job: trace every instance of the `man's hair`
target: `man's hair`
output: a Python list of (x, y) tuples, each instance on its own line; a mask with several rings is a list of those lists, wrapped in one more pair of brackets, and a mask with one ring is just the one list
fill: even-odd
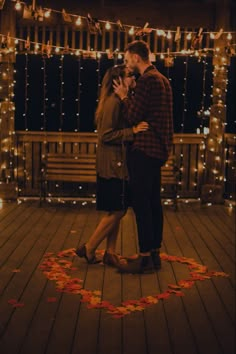
[(148, 61), (149, 59), (150, 50), (148, 44), (144, 41), (140, 40), (136, 40), (130, 43), (129, 43), (125, 50), (126, 53), (127, 51), (132, 54), (138, 54), (141, 58), (144, 61)]

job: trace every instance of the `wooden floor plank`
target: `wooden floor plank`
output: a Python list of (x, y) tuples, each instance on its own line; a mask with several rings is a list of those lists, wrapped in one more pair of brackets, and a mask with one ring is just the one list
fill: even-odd
[[(221, 347), (216, 334), (212, 323), (209, 318), (197, 283), (194, 288), (186, 291), (186, 296), (184, 299), (184, 305), (186, 313), (189, 319), (192, 330), (196, 339), (197, 346), (200, 353), (215, 352), (220, 352)], [(194, 259), (201, 264), (201, 260), (199, 252), (199, 247), (195, 247), (194, 240), (197, 239), (195, 231), (189, 222), (189, 214), (187, 211), (186, 215), (176, 213), (169, 221), (172, 224), (176, 225), (176, 228), (172, 227), (172, 237), (176, 239), (181, 250), (187, 252), (182, 254), (183, 255)], [(175, 274), (182, 274), (178, 270)], [(213, 283), (211, 287), (214, 288)], [(201, 247), (201, 251), (202, 249), (204, 246)]]
[[(33, 258), (34, 253), (32, 249), (30, 253), (26, 253), (26, 257), (22, 257), (22, 262), (23, 263), (19, 264), (21, 272), (20, 273), (16, 273), (14, 277), (6, 290), (3, 294), (1, 300), (5, 302), (5, 306), (3, 308), (11, 312), (7, 329), (12, 326), (14, 327), (14, 322), (18, 327), (14, 328), (16, 332), (15, 337), (19, 337), (22, 341), (21, 335), (21, 331), (27, 331), (27, 317), (32, 318), (31, 305), (34, 309), (38, 305), (37, 301), (39, 289), (38, 286), (38, 279), (34, 287), (28, 287), (28, 283), (32, 273), (34, 275), (38, 265)], [(19, 311), (18, 309), (14, 310), (8, 305), (6, 305), (9, 298), (15, 298), (20, 301), (26, 303), (23, 311)], [(40, 238), (40, 232), (45, 228), (44, 220), (42, 217), (41, 221), (43, 226), (42, 229), (38, 228), (35, 231), (35, 237), (42, 242), (42, 238)], [(30, 293), (36, 291), (33, 297), (30, 295), (26, 302), (25, 302), (24, 295), (25, 287)], [(19, 328), (19, 322), (14, 320), (18, 316), (22, 316), (22, 323), (25, 325)], [(37, 255), (40, 254), (40, 249), (37, 241), (35, 244), (35, 252)], [(16, 341), (10, 342), (10, 346), (14, 344), (20, 344)], [(10, 336), (12, 335), (13, 329), (8, 331)], [(51, 218), (50, 214), (50, 219), (46, 222), (46, 226)], [(32, 247), (30, 243), (29, 247)], [(28, 243), (25, 244), (28, 246)]]
[[(235, 239), (236, 223), (234, 219), (230, 216), (233, 212), (233, 208), (228, 208), (225, 206), (220, 209), (219, 209), (217, 205), (214, 209), (207, 214), (209, 217), (218, 227), (226, 236), (228, 240), (230, 240), (235, 246)], [(227, 214), (222, 215), (222, 211), (221, 213), (220, 210), (224, 210)]]
[(3, 247), (8, 241), (12, 236), (17, 236), (16, 231), (23, 226), (23, 220), (28, 218), (30, 213), (32, 212), (30, 205), (25, 206), (20, 205), (13, 209), (12, 213), (11, 213), (2, 219), (1, 220), (0, 227), (1, 225), (1, 230), (0, 247)]
[[(44, 352), (46, 348), (57, 313), (61, 298), (61, 294), (56, 293), (54, 281), (49, 282), (40, 274), (40, 270), (36, 270), (40, 279), (40, 295), (37, 306), (29, 323), (30, 329), (25, 337), (21, 348), (22, 352), (29, 354), (32, 350), (35, 354)], [(55, 251), (59, 251), (64, 241), (65, 236), (68, 232), (68, 228), (73, 220), (73, 216), (69, 213), (60, 212), (55, 214), (54, 222), (50, 224), (47, 230), (47, 235), (46, 235), (48, 243), (46, 249), (43, 247), (43, 255), (41, 252), (41, 258), (46, 252)], [(57, 301), (54, 303), (48, 303), (47, 301), (48, 297), (56, 297)], [(27, 292), (27, 297), (30, 295)], [(31, 280), (35, 282), (35, 279)], [(39, 263), (40, 259), (38, 259)]]
[(223, 229), (219, 229), (219, 223), (215, 219), (216, 223), (215, 224), (204, 211), (200, 213), (199, 211), (198, 216), (202, 224), (203, 224), (207, 231), (211, 233), (213, 239), (217, 242), (219, 246), (228, 256), (228, 258), (232, 260), (232, 262), (233, 262), (235, 255), (235, 246), (231, 241), (227, 239), (226, 234), (223, 227)]
[(2, 230), (2, 223), (5, 218), (10, 215), (11, 220), (12, 220), (12, 216), (11, 216), (14, 210), (19, 209), (17, 203), (7, 202), (4, 201), (0, 202), (0, 225)]
[[(123, 353), (127, 354), (132, 352), (136, 353), (138, 352), (146, 354), (146, 338), (144, 317), (141, 312), (135, 312), (131, 315), (123, 318), (123, 334), (122, 332), (123, 340)], [(123, 219), (122, 228), (123, 241), (122, 246), (122, 254), (131, 255), (137, 252), (138, 248), (136, 233), (136, 225), (134, 219), (134, 215), (132, 211), (128, 211), (128, 215)], [(124, 274), (122, 277), (122, 299), (123, 301), (139, 299), (142, 295), (141, 283), (139, 275)]]
[[(173, 256), (192, 258), (200, 264), (208, 266), (209, 270), (230, 273), (228, 278), (216, 277), (203, 281), (197, 281), (191, 289), (183, 289), (184, 297), (172, 296), (148, 307), (143, 311), (136, 311), (120, 319), (113, 318), (106, 309), (89, 309), (86, 303), (80, 302), (82, 296), (57, 292), (55, 281), (49, 281), (39, 268), (46, 252), (52, 252), (56, 254), (60, 251), (77, 247), (88, 240), (103, 214), (95, 210), (94, 205), (44, 205), (40, 209), (37, 201), (18, 205), (14, 203), (5, 205), (0, 210), (0, 225), (2, 232), (0, 238), (0, 313), (0, 353), (7, 354), (151, 354), (210, 354), (233, 354), (235, 350), (234, 336), (235, 324), (235, 255), (232, 249), (235, 243), (234, 226), (235, 210), (229, 209), (222, 205), (204, 206), (197, 202), (187, 204), (179, 202), (179, 212), (174, 212), (168, 205), (164, 209), (165, 218), (163, 247), (161, 251)], [(73, 256), (68, 258), (73, 264), (73, 269), (70, 274), (81, 279), (85, 289), (100, 290), (102, 300), (106, 300), (118, 306), (124, 301), (160, 294), (166, 291), (169, 285), (189, 277), (189, 271), (186, 265), (175, 262), (163, 261), (161, 270), (153, 274), (143, 275), (120, 274), (115, 269), (102, 265), (87, 265), (84, 259)], [(122, 221), (117, 247), (118, 251), (125, 255), (136, 253), (138, 249), (137, 232), (133, 211), (130, 209)], [(14, 298), (25, 305), (21, 308), (15, 308), (7, 301)], [(56, 301), (51, 303), (47, 301), (49, 297), (55, 297)], [(99, 247), (105, 249), (105, 241)]]
[[(75, 332), (73, 342), (72, 353), (84, 352), (93, 353), (91, 352), (97, 353), (100, 319), (100, 310), (88, 311), (86, 303), (82, 303), (79, 310), (79, 315), (77, 320)], [(84, 259), (79, 259), (78, 257), (77, 262), (80, 266), (82, 277), (84, 281), (84, 288), (88, 290), (101, 290), (103, 285), (104, 268), (101, 264), (96, 264), (89, 266)], [(97, 224), (100, 216), (96, 212), (89, 215), (89, 221), (84, 227), (80, 243), (81, 244), (87, 241), (93, 232)], [(90, 340), (88, 342), (88, 336), (88, 332)]]
[[(60, 351), (64, 353), (70, 353), (74, 336), (75, 327), (77, 316), (80, 306), (80, 295), (64, 294), (60, 299), (60, 303), (57, 312), (48, 342), (46, 351), (44, 352), (51, 353), (57, 353)], [(75, 209), (71, 211), (73, 214), (73, 218), (71, 224), (68, 226), (66, 238), (61, 246), (61, 250), (65, 250), (70, 249), (76, 247), (88, 219), (88, 214), (85, 210), (81, 211)], [(73, 277), (77, 278), (81, 278), (81, 272), (77, 266), (77, 258), (75, 255), (74, 258), (73, 267), (77, 267), (77, 270), (73, 272)], [(72, 272), (67, 272), (70, 274)], [(63, 336), (61, 335), (63, 332)]]
[[(168, 321), (168, 326), (170, 337), (170, 342), (173, 353), (180, 353), (184, 351), (191, 353), (197, 353), (195, 338), (187, 316), (183, 299), (175, 296), (171, 296), (164, 305), (166, 314), (168, 319), (171, 317), (173, 321)], [(159, 273), (161, 292), (167, 291), (169, 284), (176, 284), (178, 280), (184, 279), (187, 277), (188, 273), (185, 266), (169, 262), (164, 262), (162, 269)], [(171, 255), (182, 256), (182, 253), (177, 241), (173, 236), (173, 230), (176, 225), (177, 224), (171, 225), (168, 221), (170, 217), (166, 213), (164, 228), (164, 244), (163, 251), (164, 251)], [(175, 212), (172, 211), (171, 218), (175, 216)]]
[[(201, 235), (201, 228), (198, 223), (198, 228), (195, 227), (194, 217), (195, 211), (186, 215), (184, 214), (178, 217), (184, 230), (187, 230), (187, 235), (191, 242), (193, 246), (193, 252), (195, 249), (195, 254), (191, 252), (190, 251), (189, 256), (194, 258), (197, 260), (199, 259), (201, 264), (207, 265), (209, 270), (213, 270), (222, 271), (221, 265), (215, 256), (213, 250), (208, 248), (205, 243)], [(214, 278), (211, 280), (217, 291), (219, 293), (226, 310), (228, 314), (233, 321), (234, 315), (234, 311), (232, 311), (235, 307), (235, 298), (233, 288), (231, 283), (228, 278), (220, 278), (216, 279)], [(229, 272), (230, 278), (232, 278), (232, 276)]]

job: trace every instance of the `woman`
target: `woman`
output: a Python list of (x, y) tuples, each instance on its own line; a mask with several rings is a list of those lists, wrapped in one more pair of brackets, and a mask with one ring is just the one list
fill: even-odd
[(76, 254), (80, 257), (84, 257), (90, 265), (99, 262), (95, 256), (95, 252), (100, 243), (106, 238), (107, 242), (106, 249), (103, 259), (103, 263), (112, 266), (119, 266), (119, 258), (115, 252), (117, 238), (119, 230), (120, 220), (126, 213), (129, 204), (128, 181), (128, 174), (126, 164), (126, 145), (133, 140), (134, 134), (147, 130), (149, 125), (145, 122), (141, 122), (136, 127), (125, 127), (122, 117), (121, 106), (121, 102), (119, 98), (113, 91), (113, 80), (121, 79), (126, 86), (133, 88), (135, 81), (133, 76), (129, 72), (125, 65), (117, 65), (107, 70), (102, 82), (100, 98), (96, 113), (96, 120), (98, 135), (97, 158), (97, 191), (96, 195), (97, 201), (97, 210), (105, 211), (105, 214), (100, 221), (87, 243), (81, 246), (76, 250)]

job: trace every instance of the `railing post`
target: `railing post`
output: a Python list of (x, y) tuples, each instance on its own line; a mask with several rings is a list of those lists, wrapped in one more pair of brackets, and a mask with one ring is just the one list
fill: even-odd
[(229, 0), (222, 0), (219, 4), (220, 8), (218, 8), (216, 12), (217, 18), (216, 24), (218, 32), (214, 41), (213, 76), (212, 103), (210, 117), (209, 134), (207, 140), (206, 167), (207, 165), (206, 178), (206, 183), (202, 188), (202, 202), (208, 202), (219, 203), (223, 202), (224, 184), (225, 157), (224, 150), (224, 136), (226, 121), (226, 98), (228, 74), (227, 68), (230, 63), (230, 58), (225, 49), (227, 46), (227, 40), (221, 32), (228, 27), (229, 11)]
[(14, 64), (15, 60), (14, 47), (15, 43), (11, 37), (15, 37), (15, 12), (13, 9), (13, 3), (9, 1), (5, 3), (3, 10), (0, 11), (0, 33), (3, 35), (1, 39), (0, 58), (0, 167), (1, 165), (0, 174), (0, 197), (6, 199), (14, 199), (17, 195), (17, 188), (15, 180), (15, 147), (14, 116), (15, 106), (13, 101), (14, 93), (13, 81), (14, 73)]

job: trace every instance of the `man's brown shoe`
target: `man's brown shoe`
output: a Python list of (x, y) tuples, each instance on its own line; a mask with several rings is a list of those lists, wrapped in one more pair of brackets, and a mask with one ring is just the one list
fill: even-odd
[(139, 255), (139, 257), (134, 260), (133, 261), (126, 264), (120, 264), (120, 266), (118, 268), (120, 273), (142, 274), (154, 273), (154, 266), (153, 261), (151, 256), (143, 256)]

